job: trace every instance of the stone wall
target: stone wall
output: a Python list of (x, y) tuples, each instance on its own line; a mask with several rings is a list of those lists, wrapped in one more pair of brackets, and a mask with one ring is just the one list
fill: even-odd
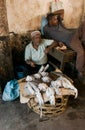
[(8, 23), (7, 16), (6, 5), (6, 1), (4, 0), (0, 0), (0, 86), (2, 89), (3, 92), (3, 86), (4, 86), (6, 82), (12, 78), (13, 78), (14, 74), (13, 73), (13, 67), (12, 60), (11, 49), (9, 43), (9, 39), (8, 35), (9, 35)]
[[(9, 29), (10, 33), (12, 31), (14, 32), (21, 33), (25, 32), (29, 30), (39, 29), (42, 15), (48, 14), (46, 13), (49, 11), (50, 3), (51, 1), (55, 1), (53, 0), (44, 0), (46, 1), (42, 0), (6, 0), (7, 8), (8, 21), (9, 25)], [(64, 11), (65, 9), (64, 22), (66, 27), (71, 28), (75, 28), (79, 26), (81, 17), (82, 17), (83, 13), (84, 2), (85, 0), (61, 0), (61, 1), (63, 5)]]

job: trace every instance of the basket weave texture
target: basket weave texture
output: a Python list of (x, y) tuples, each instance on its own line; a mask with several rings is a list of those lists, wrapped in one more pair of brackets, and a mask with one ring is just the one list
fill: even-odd
[(49, 104), (51, 103), (46, 103), (42, 106), (40, 108), (39, 103), (36, 102), (35, 97), (30, 97), (30, 99), (28, 103), (27, 103), (30, 109), (32, 109), (32, 110), (40, 115), (41, 113), (41, 108), (42, 110), (42, 116), (52, 117), (53, 116), (57, 116), (66, 110), (66, 108), (69, 97), (67, 94), (66, 96), (58, 97), (56, 97), (56, 102), (55, 106), (51, 105)]

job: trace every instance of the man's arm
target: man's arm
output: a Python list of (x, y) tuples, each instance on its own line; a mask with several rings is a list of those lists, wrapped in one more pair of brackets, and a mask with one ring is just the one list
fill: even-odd
[(58, 10), (54, 12), (53, 13), (53, 14), (58, 15), (63, 19), (64, 15), (64, 9), (59, 9), (61, 10)]
[(29, 66), (35, 67), (35, 63), (31, 60), (31, 55), (30, 44), (26, 46), (25, 51), (25, 60), (26, 64), (31, 65)]
[(52, 44), (45, 49), (45, 53), (47, 54), (50, 50), (51, 49), (58, 46), (60, 44), (58, 42), (54, 41)]

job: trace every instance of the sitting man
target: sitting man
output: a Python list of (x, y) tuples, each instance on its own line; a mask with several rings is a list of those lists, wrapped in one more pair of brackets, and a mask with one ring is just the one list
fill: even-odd
[[(29, 72), (30, 70), (29, 74), (37, 73), (42, 65), (46, 65), (48, 61), (47, 60), (47, 54), (51, 48), (55, 47), (56, 45), (57, 47), (57, 42), (53, 41), (54, 40), (49, 40), (41, 39), (41, 33), (38, 31), (33, 31), (31, 34), (31, 36), (32, 42), (27, 45), (25, 49), (25, 61), (27, 65)], [(48, 68), (48, 72), (51, 71), (51, 66)]]
[(81, 28), (71, 31), (73, 30), (67, 29), (66, 29), (61, 21), (62, 21), (60, 16), (52, 13), (51, 13), (47, 15), (48, 24), (46, 25), (45, 26), (43, 30), (44, 32), (45, 37), (49, 39), (52, 39), (58, 42), (62, 42), (73, 50), (77, 53), (76, 66), (77, 71), (78, 69), (78, 75), (79, 79), (83, 79), (84, 83), (85, 81), (85, 50), (83, 45), (82, 44), (82, 43), (85, 44), (85, 23), (82, 24), (84, 25), (79, 27)]

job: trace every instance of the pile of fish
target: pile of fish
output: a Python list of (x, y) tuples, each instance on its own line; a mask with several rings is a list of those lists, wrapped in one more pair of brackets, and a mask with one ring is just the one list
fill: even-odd
[[(55, 95), (61, 95), (60, 88), (62, 87), (64, 88), (73, 90), (75, 94), (75, 98), (77, 98), (78, 94), (78, 91), (74, 86), (67, 78), (62, 75), (59, 76), (56, 80), (52, 80), (49, 76), (48, 72), (45, 71), (48, 69), (49, 65), (45, 66), (47, 67), (42, 66), (39, 71), (39, 72), (31, 76), (29, 74), (26, 79), (27, 82), (25, 86), (24, 85), (24, 89), (28, 94), (29, 95), (35, 95), (37, 99), (40, 106), (44, 104), (45, 103), (44, 99), (42, 95), (42, 93), (45, 93), (45, 95), (48, 99), (51, 105), (55, 105)], [(42, 81), (38, 83), (35, 81), (39, 80)], [(51, 85), (48, 85), (49, 84)]]

